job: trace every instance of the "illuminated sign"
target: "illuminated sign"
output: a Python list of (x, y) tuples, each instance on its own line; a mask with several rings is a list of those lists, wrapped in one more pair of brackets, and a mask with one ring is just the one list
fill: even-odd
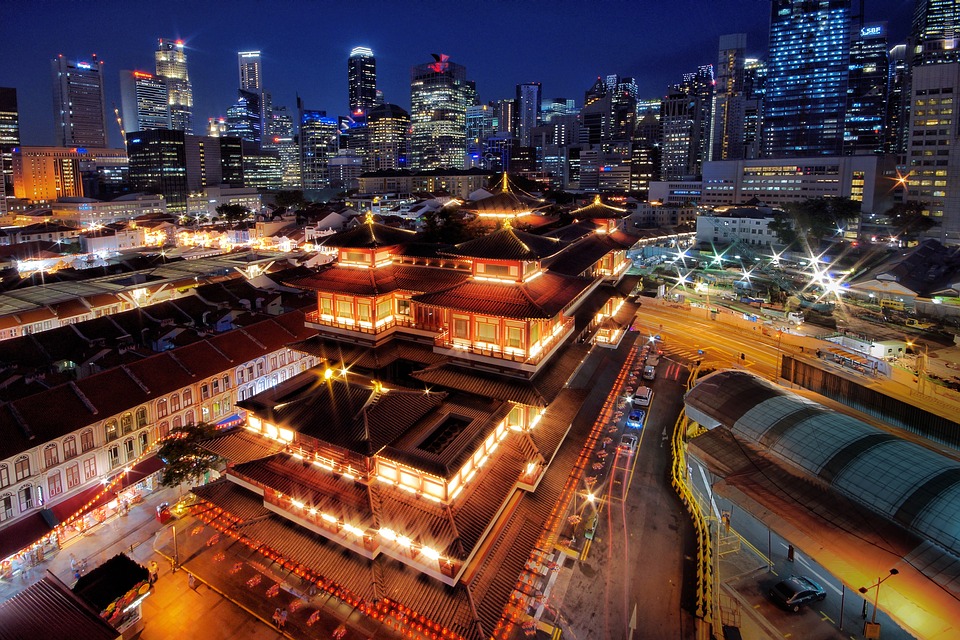
[(877, 24), (875, 25), (869, 25), (865, 26), (860, 29), (860, 36), (864, 38), (871, 37), (880, 37), (885, 35), (885, 26), (881, 24)]
[(91, 63), (85, 62), (78, 62), (77, 65), (78, 68), (88, 70), (92, 69), (92, 67)]
[(76, 147), (75, 152), (81, 154), (85, 154), (87, 153), (87, 149), (85, 148), (77, 148)]
[(133, 76), (136, 78), (148, 79), (152, 79), (152, 74), (144, 72), (137, 71), (133, 71)]

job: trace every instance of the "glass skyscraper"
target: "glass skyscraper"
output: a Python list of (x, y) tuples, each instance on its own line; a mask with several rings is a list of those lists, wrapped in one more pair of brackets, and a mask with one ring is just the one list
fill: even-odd
[(956, 0), (916, 0), (915, 12), (910, 39), (912, 64), (948, 63), (960, 61), (960, 3)]
[(149, 73), (138, 71), (122, 70), (120, 74), (121, 100), (124, 132), (129, 132), (162, 129), (170, 129), (170, 111), (168, 89), (164, 80)]
[(298, 102), (301, 175), (303, 189), (321, 189), (329, 186), (329, 160), (339, 151), (339, 123), (337, 118), (327, 116), (326, 111), (304, 109), (302, 102)]
[(843, 152), (847, 155), (883, 152), (886, 139), (886, 106), (888, 90), (889, 63), (887, 41), (887, 23), (863, 24), (852, 36), (851, 44)]
[(54, 111), (57, 145), (65, 147), (80, 147), (103, 148), (107, 146), (107, 138), (105, 122), (105, 106), (102, 70), (103, 62), (93, 55), (91, 61), (70, 60), (61, 55), (52, 60)]
[(768, 157), (839, 155), (843, 147), (844, 115), (846, 106), (850, 44), (850, 20), (851, 0), (773, 0), (769, 44), (769, 74), (767, 78), (764, 111), (764, 155)]
[(371, 49), (364, 47), (356, 47), (351, 51), (348, 61), (348, 92), (349, 108), (352, 114), (359, 111), (366, 112), (377, 104), (376, 61)]
[(187, 68), (187, 59), (184, 49), (183, 41), (160, 38), (155, 54), (156, 74), (165, 81), (168, 89), (168, 97), (170, 110), (171, 130), (181, 130), (189, 134), (193, 134), (193, 123), (192, 110), (193, 102), (192, 87)]
[(412, 169), (419, 170), (442, 168), (462, 169), (464, 165), (466, 145), (466, 109), (468, 105), (468, 93), (465, 67), (449, 61), (449, 56), (442, 54), (434, 54), (435, 62), (413, 66), (411, 73)]

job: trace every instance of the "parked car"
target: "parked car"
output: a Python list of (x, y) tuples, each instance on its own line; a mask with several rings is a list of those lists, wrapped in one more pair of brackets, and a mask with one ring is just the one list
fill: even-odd
[(621, 438), (619, 449), (625, 452), (628, 456), (633, 454), (635, 452), (638, 445), (638, 439), (636, 435), (630, 434), (624, 434)]
[(656, 375), (656, 367), (647, 365), (643, 369), (642, 378), (645, 380), (651, 381), (655, 379)]
[(651, 388), (644, 386), (639, 386), (636, 390), (632, 401), (639, 406), (649, 406), (651, 402), (653, 393)]
[(774, 585), (769, 592), (771, 599), (784, 608), (797, 613), (802, 607), (814, 602), (824, 601), (826, 595), (825, 590), (817, 583), (805, 576), (792, 576)]
[(645, 417), (645, 410), (636, 409), (629, 414), (626, 423), (627, 426), (633, 428), (642, 428)]

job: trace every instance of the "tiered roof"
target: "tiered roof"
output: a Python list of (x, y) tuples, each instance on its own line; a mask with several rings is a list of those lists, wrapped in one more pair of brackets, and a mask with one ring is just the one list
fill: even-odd
[(589, 218), (593, 219), (600, 218), (622, 218), (627, 214), (627, 210), (606, 204), (601, 201), (600, 195), (596, 195), (593, 201), (589, 204), (571, 211), (571, 215), (576, 218)]
[(348, 249), (373, 249), (404, 244), (415, 240), (416, 232), (397, 228), (374, 222), (372, 214), (368, 212), (365, 222), (353, 228), (336, 233), (328, 237), (322, 242), (323, 246)]
[(374, 269), (360, 269), (333, 264), (313, 275), (288, 282), (290, 286), (306, 289), (328, 292), (367, 296), (384, 295), (398, 290), (414, 292), (427, 292), (455, 285), (467, 279), (469, 274), (462, 271), (423, 266), (401, 265), (389, 265)]
[(463, 211), (474, 213), (481, 217), (513, 218), (523, 216), (547, 207), (549, 204), (522, 191), (518, 193), (510, 185), (508, 175), (504, 173), (500, 192), (479, 200), (468, 202), (462, 207)]
[(513, 228), (508, 222), (500, 229), (484, 236), (455, 245), (452, 249), (442, 250), (441, 254), (454, 257), (496, 260), (527, 261), (540, 260), (556, 254), (564, 248), (565, 244), (556, 239), (529, 233)]

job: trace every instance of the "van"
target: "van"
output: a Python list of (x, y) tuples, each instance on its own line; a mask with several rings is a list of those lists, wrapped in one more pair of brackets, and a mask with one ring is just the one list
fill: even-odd
[(648, 365), (643, 368), (642, 379), (651, 381), (655, 379), (656, 373), (656, 367)]
[(636, 391), (634, 395), (633, 402), (639, 406), (649, 406), (651, 402), (653, 393), (651, 388), (645, 386), (641, 386), (636, 389)]

